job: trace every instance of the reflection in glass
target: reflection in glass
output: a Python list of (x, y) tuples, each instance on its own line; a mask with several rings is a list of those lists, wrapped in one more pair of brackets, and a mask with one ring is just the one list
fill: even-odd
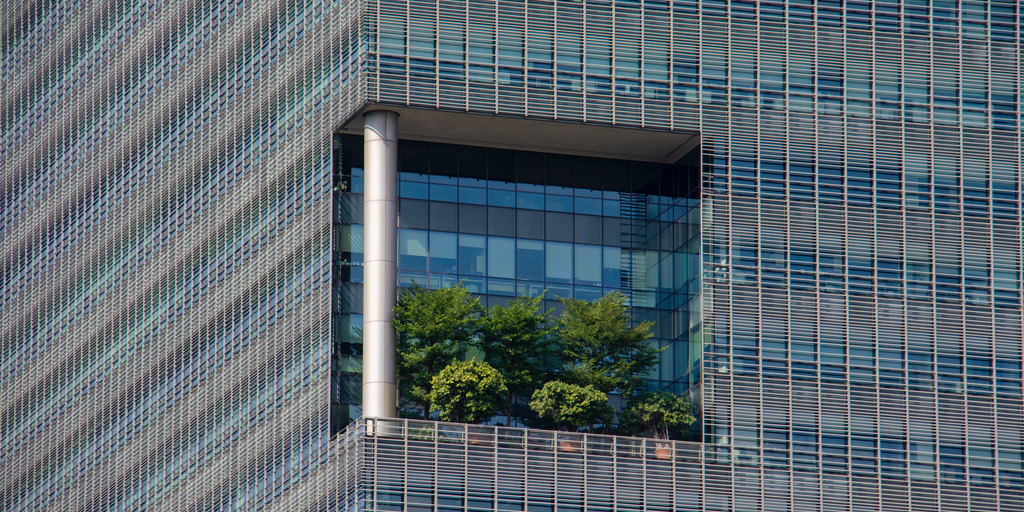
[[(401, 173), (400, 286), (418, 285), (433, 288), (461, 282), (488, 304), (502, 302), (514, 295), (535, 295), (547, 290), (547, 298), (570, 297), (591, 300), (617, 289), (626, 293), (637, 317), (663, 320), (654, 342), (672, 345), (651, 382), (680, 392), (700, 381), (699, 367), (701, 340), (692, 351), (688, 345), (701, 315), (692, 296), (699, 273), (699, 160), (663, 168), (649, 164), (463, 147), (439, 160), (408, 154), (418, 143), (407, 144), (404, 163), (447, 162), (427, 175), (419, 171)], [(342, 287), (361, 281), (362, 246), (359, 207), (363, 200), (354, 184), (340, 199), (351, 202), (350, 210), (341, 210), (339, 237), (335, 242), (336, 276)], [(455, 146), (430, 145), (428, 153), (448, 151)], [(360, 177), (356, 168), (350, 168), (352, 179)], [(476, 155), (471, 163), (461, 154)], [(338, 312), (354, 312), (351, 305)], [(680, 321), (663, 322), (672, 315)], [(361, 148), (361, 139), (351, 144)]]
[(489, 276), (501, 278), (514, 278), (515, 274), (515, 240), (510, 238), (496, 237), (488, 237), (488, 260), (487, 267)]
[[(581, 214), (597, 215), (601, 215), (603, 211), (603, 205), (600, 199), (581, 197), (575, 197), (575, 213)], [(581, 191), (577, 191), (578, 195)]]
[(575, 282), (579, 284), (599, 286), (602, 284), (602, 280), (601, 247), (597, 246), (580, 245), (576, 245), (575, 250), (574, 266), (575, 272)]
[(609, 287), (617, 287), (621, 286), (621, 249), (618, 247), (603, 247), (604, 255), (602, 269), (602, 278), (604, 286)]
[(602, 243), (603, 224), (601, 217), (588, 215), (576, 215), (574, 218), (574, 241), (583, 243), (594, 244), (598, 244)]
[(399, 231), (399, 268), (404, 270), (421, 271), (427, 271), (427, 263), (428, 231), (403, 229)]
[(548, 211), (572, 213), (573, 209), (573, 199), (571, 196), (553, 195), (548, 195), (546, 198), (546, 208)]
[(523, 240), (521, 239), (516, 241), (517, 248), (516, 253), (516, 278), (519, 279), (537, 281), (543, 281), (544, 277), (544, 242), (533, 240)]
[(490, 189), (488, 192), (488, 204), (492, 206), (511, 207), (515, 206), (515, 191)]
[(549, 282), (566, 283), (570, 283), (572, 279), (572, 244), (555, 242), (547, 242), (545, 258), (546, 262), (546, 277)]
[(538, 193), (522, 192), (518, 192), (517, 197), (517, 207), (520, 208), (542, 210), (544, 209), (545, 199), (543, 195)]
[(458, 265), (460, 274), (480, 276), (486, 275), (486, 237), (461, 234), (458, 239)]
[(456, 237), (455, 233), (435, 232), (430, 232), (429, 261), (430, 272), (454, 274), (457, 270), (457, 260)]
[(487, 203), (487, 190), (482, 188), (462, 187), (459, 190), (459, 202), (466, 204), (472, 204), (483, 205)]

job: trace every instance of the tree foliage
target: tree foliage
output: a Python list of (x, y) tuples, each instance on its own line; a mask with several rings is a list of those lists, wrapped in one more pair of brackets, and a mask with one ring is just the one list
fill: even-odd
[(642, 392), (631, 399), (628, 408), (623, 413), (620, 419), (620, 424), (631, 427), (637, 432), (648, 432), (656, 438), (661, 439), (679, 438), (683, 437), (683, 429), (687, 428), (695, 421), (695, 417), (691, 414), (691, 406), (689, 400), (675, 395), (666, 391)]
[(432, 386), (429, 397), (431, 402), (439, 412), (441, 420), (446, 421), (477, 423), (488, 419), (504, 404), (502, 399), (508, 391), (502, 376), (495, 368), (485, 362), (471, 361), (457, 361), (448, 365), (432, 378)]
[(507, 386), (506, 405), (509, 425), (514, 421), (514, 404), (517, 398), (527, 396), (543, 382), (545, 375), (545, 360), (551, 355), (549, 335), (553, 328), (549, 324), (550, 310), (541, 312), (543, 295), (535, 297), (517, 297), (504, 306), (494, 304), (481, 320), (480, 336), (482, 348), (491, 364), (503, 374)]
[(558, 428), (566, 429), (575, 431), (586, 424), (592, 428), (595, 423), (609, 423), (614, 415), (614, 411), (609, 404), (607, 395), (593, 386), (582, 386), (556, 381), (549, 381), (542, 388), (534, 392), (529, 406), (540, 415), (551, 418)]
[(397, 356), (400, 379), (400, 393), (404, 402), (416, 404), (423, 408), (425, 418), (431, 409), (430, 397), (433, 377), (458, 357), (477, 333), (482, 306), (460, 282), (454, 286), (430, 290), (417, 286), (404, 290), (395, 309), (394, 327), (398, 336)]
[(621, 293), (612, 292), (593, 302), (563, 297), (564, 312), (558, 320), (558, 334), (561, 344), (566, 379), (570, 382), (584, 386), (590, 385), (605, 393), (618, 389), (626, 394), (639, 384), (643, 376), (655, 368), (661, 351), (650, 344), (652, 322), (643, 322), (635, 326), (629, 326), (630, 318), (625, 305), (625, 298)]
[[(651, 321), (632, 326), (623, 295), (614, 292), (592, 302), (562, 298), (564, 310), (553, 326), (549, 311), (542, 311), (543, 297), (516, 297), (506, 305), (496, 305), (486, 311), (461, 283), (452, 287), (430, 290), (416, 286), (403, 292), (395, 311), (394, 326), (398, 335), (398, 369), (402, 403), (422, 408), (424, 417), (436, 409), (444, 421), (484, 422), (500, 409), (506, 410), (511, 425), (515, 420), (515, 404), (519, 398), (530, 397), (529, 408), (558, 428), (577, 430), (586, 424), (592, 432), (595, 424), (610, 425), (615, 415), (606, 395), (616, 389), (628, 397), (658, 362), (661, 350), (651, 346)], [(661, 439), (672, 436), (695, 421), (686, 400), (664, 392), (637, 394), (622, 416), (622, 425), (650, 432)], [(461, 361), (470, 345), (482, 349), (488, 362)], [(553, 376), (559, 380), (542, 383)]]

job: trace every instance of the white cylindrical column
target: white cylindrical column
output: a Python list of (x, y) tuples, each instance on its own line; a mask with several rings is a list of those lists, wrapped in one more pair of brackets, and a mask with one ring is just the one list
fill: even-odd
[(397, 298), (397, 235), (398, 219), (397, 196), (398, 178), (397, 163), (397, 113), (383, 110), (377, 110), (364, 113), (364, 243), (363, 340), (363, 417), (372, 418), (397, 417), (395, 331), (392, 325), (393, 313)]

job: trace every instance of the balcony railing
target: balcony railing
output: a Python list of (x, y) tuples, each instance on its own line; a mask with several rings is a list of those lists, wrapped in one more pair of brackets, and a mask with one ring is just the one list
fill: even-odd
[(346, 453), (344, 467), (355, 472), (344, 483), (338, 505), (350, 510), (421, 512), (492, 511), (527, 511), (531, 512), (586, 511), (701, 510), (703, 444), (629, 437), (401, 419), (359, 419), (338, 438), (336, 448)]
[(921, 510), (965, 509), (971, 495), (973, 510), (1021, 512), (1020, 487), (1011, 482), (988, 486), (965, 483), (821, 469), (805, 463), (816, 455), (802, 453), (803, 467), (779, 462), (763, 463), (755, 454), (745, 458), (736, 448), (675, 441), (400, 419), (357, 420), (331, 441), (329, 453), (298, 486), (287, 489), (269, 510), (281, 511), (522, 512), (802, 511)]

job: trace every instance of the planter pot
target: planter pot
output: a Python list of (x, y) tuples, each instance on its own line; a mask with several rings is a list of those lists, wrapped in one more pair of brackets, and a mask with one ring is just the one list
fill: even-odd
[(672, 451), (671, 444), (667, 443), (655, 443), (655, 455), (657, 459), (664, 460), (670, 460), (672, 457)]
[(560, 451), (568, 453), (580, 453), (582, 450), (582, 436), (569, 436), (559, 435), (558, 446)]
[(472, 445), (492, 445), (494, 440), (494, 431), (493, 427), (489, 428), (477, 426), (469, 426), (467, 429), (467, 441)]

